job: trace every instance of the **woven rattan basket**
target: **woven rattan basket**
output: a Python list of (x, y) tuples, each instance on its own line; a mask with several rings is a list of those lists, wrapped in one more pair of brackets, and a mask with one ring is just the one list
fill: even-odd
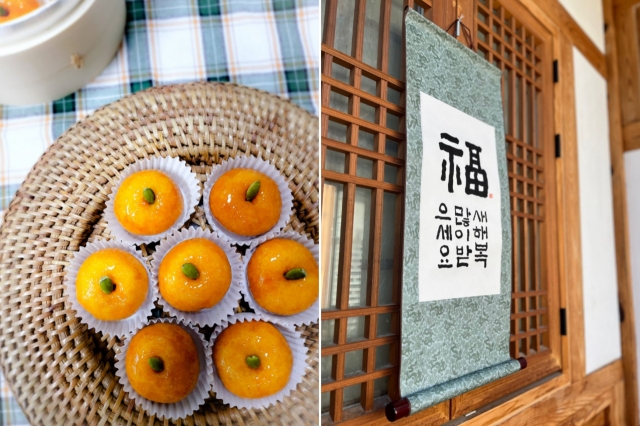
[[(177, 156), (187, 161), (203, 182), (212, 165), (226, 159), (250, 153), (271, 162), (286, 176), (295, 199), (296, 214), (285, 229), (299, 231), (318, 241), (318, 119), (290, 102), (260, 91), (230, 84), (211, 84), (201, 83), (155, 88), (130, 96), (99, 110), (71, 128), (42, 156), (17, 193), (6, 214), (0, 234), (0, 360), (4, 374), (20, 405), (33, 425), (72, 424), (174, 424), (149, 417), (131, 401), (115, 378), (114, 349), (122, 342), (87, 330), (70, 309), (63, 286), (64, 270), (70, 254), (95, 237), (110, 238), (102, 215), (112, 184), (124, 167), (139, 159), (155, 155)], [(296, 391), (282, 403), (260, 410), (235, 409), (221, 403), (212, 391), (205, 405), (191, 417), (175, 423), (188, 425), (245, 424), (318, 424), (318, 325), (299, 328), (305, 337), (308, 349), (306, 376)], [(199, 207), (190, 222), (206, 227), (203, 210)], [(144, 252), (150, 253), (154, 248), (142, 246)]]

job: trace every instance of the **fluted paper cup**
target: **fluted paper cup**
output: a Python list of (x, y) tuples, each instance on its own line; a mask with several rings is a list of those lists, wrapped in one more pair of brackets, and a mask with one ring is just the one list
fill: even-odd
[[(259, 246), (258, 245), (249, 249), (243, 259), (244, 266), (243, 267), (244, 274), (243, 287), (242, 291), (246, 298), (247, 302), (257, 315), (268, 321), (291, 327), (298, 325), (306, 325), (318, 321), (319, 303), (319, 296), (316, 300), (308, 309), (297, 314), (286, 316), (272, 313), (263, 308), (256, 302), (251, 293), (248, 281), (247, 267), (253, 255)], [(319, 266), (319, 248), (313, 241), (298, 233), (294, 232), (282, 232), (270, 236), (261, 244), (272, 239), (280, 238), (293, 240), (301, 244), (311, 252), (318, 266)]]
[[(152, 157), (152, 158), (136, 161), (123, 170), (106, 203), (105, 218), (109, 230), (116, 239), (130, 245), (136, 245), (158, 241), (176, 232), (189, 218), (199, 203), (201, 198), (199, 181), (196, 174), (192, 172), (187, 163), (175, 157)], [(116, 217), (114, 210), (115, 197), (123, 181), (134, 173), (144, 170), (154, 170), (162, 172), (171, 178), (179, 189), (182, 197), (183, 207), (182, 213), (170, 228), (163, 232), (153, 235), (138, 235), (131, 233), (124, 229)]]
[(213, 361), (210, 355), (209, 344), (199, 332), (191, 326), (183, 323), (175, 318), (169, 319), (155, 319), (137, 330), (139, 330), (149, 325), (160, 323), (167, 323), (179, 325), (190, 334), (198, 350), (200, 370), (197, 385), (187, 397), (175, 403), (159, 403), (151, 401), (139, 395), (132, 387), (126, 372), (126, 354), (133, 336), (132, 334), (124, 341), (124, 345), (116, 355), (116, 373), (119, 382), (132, 399), (150, 415), (154, 415), (159, 418), (175, 420), (186, 417), (198, 409), (208, 397), (212, 382)]
[[(152, 268), (154, 291), (159, 297), (158, 303), (162, 306), (164, 311), (184, 322), (202, 326), (216, 324), (233, 314), (241, 298), (241, 291), (244, 281), (244, 272), (241, 257), (232, 246), (214, 233), (200, 229), (181, 230), (160, 243), (153, 255)], [(159, 288), (159, 278), (158, 273), (162, 261), (169, 251), (181, 242), (195, 238), (204, 238), (216, 244), (224, 251), (231, 266), (232, 276), (231, 284), (223, 299), (211, 308), (195, 312), (188, 312), (182, 311), (172, 306), (163, 298)]]
[[(293, 358), (292, 370), (288, 382), (283, 389), (272, 395), (261, 398), (243, 398), (236, 395), (227, 390), (219, 377), (214, 362), (213, 365), (213, 389), (216, 394), (217, 398), (228, 404), (232, 407), (251, 409), (267, 408), (278, 403), (283, 401), (285, 397), (295, 390), (298, 384), (302, 382), (305, 373), (306, 365), (307, 349), (301, 336), (295, 329), (278, 324), (273, 324), (284, 336), (291, 350)], [(213, 360), (213, 348), (216, 339), (220, 333), (230, 325), (238, 322), (255, 321), (264, 320), (254, 314), (246, 313), (241, 313), (233, 316), (216, 328), (211, 337), (209, 356)]]
[[(121, 337), (129, 334), (145, 323), (153, 308), (155, 297), (151, 283), (152, 274), (148, 267), (145, 259), (141, 254), (132, 247), (121, 242), (113, 241), (94, 241), (81, 248), (74, 255), (66, 269), (65, 284), (69, 302), (72, 308), (83, 323), (87, 324), (90, 329), (93, 328), (97, 332), (101, 332), (108, 335)], [(110, 248), (119, 249), (133, 255), (144, 266), (148, 276), (147, 285), (148, 289), (147, 296), (140, 308), (131, 316), (123, 320), (105, 321), (97, 319), (86, 310), (79, 302), (76, 293), (76, 282), (78, 270), (87, 258), (92, 254), (98, 251)]]
[[(248, 157), (239, 157), (225, 161), (214, 167), (204, 186), (203, 205), (208, 223), (211, 225), (215, 232), (224, 239), (232, 244), (248, 245), (250, 246), (259, 243), (280, 230), (286, 226), (290, 219), (293, 211), (293, 195), (283, 175), (273, 165), (259, 158), (246, 156)], [(225, 172), (239, 168), (252, 169), (264, 174), (273, 180), (278, 187), (281, 197), (282, 205), (278, 222), (268, 231), (260, 235), (250, 236), (243, 236), (233, 233), (222, 226), (212, 213), (209, 204), (210, 194), (214, 184)]]

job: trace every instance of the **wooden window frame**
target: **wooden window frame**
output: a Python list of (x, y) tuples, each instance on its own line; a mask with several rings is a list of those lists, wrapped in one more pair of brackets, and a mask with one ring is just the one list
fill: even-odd
[[(386, 112), (391, 111), (403, 116), (405, 109), (386, 100), (388, 87), (403, 93), (404, 83), (362, 62), (364, 16), (366, 0), (355, 0), (354, 27), (351, 56), (334, 49), (335, 19), (337, 8), (337, 0), (327, 0), (324, 32), (326, 36), (322, 48), (322, 135), (327, 135), (329, 119), (348, 126), (347, 143), (337, 142), (322, 136), (322, 187), (326, 181), (343, 183), (344, 191), (341, 238), (340, 245), (342, 249), (338, 269), (339, 283), (349, 283), (352, 240), (353, 208), (356, 186), (372, 189), (371, 229), (370, 233), (369, 258), (379, 259), (383, 208), (382, 200), (385, 192), (398, 194), (397, 205), (403, 206), (404, 187), (381, 181), (385, 164), (397, 166), (403, 171), (405, 163), (403, 154), (398, 158), (386, 155), (384, 141), (388, 138), (398, 141), (404, 141), (404, 133), (386, 128)], [(349, 285), (339, 285), (336, 303), (338, 310), (323, 312), (321, 320), (335, 320), (335, 335), (338, 344), (324, 348), (321, 356), (335, 356), (331, 374), (337, 380), (321, 385), (321, 393), (332, 391), (329, 406), (331, 417), (324, 415), (323, 424), (338, 422), (345, 424), (362, 422), (365, 417), (376, 421), (383, 417), (381, 410), (390, 398), (373, 399), (373, 380), (389, 376), (388, 394), (395, 398), (398, 394), (399, 348), (399, 291), (394, 291), (392, 305), (377, 307), (379, 263), (375, 261), (368, 264), (371, 287), (367, 296), (367, 307), (350, 309), (348, 305)], [(382, 2), (379, 27), (379, 68), (386, 70), (388, 62), (388, 34), (390, 30), (391, 2)], [(345, 352), (362, 349), (365, 361), (364, 374), (353, 377), (344, 378)], [(366, 316), (365, 329), (365, 340), (346, 344), (347, 318), (355, 316)], [(345, 173), (336, 173), (325, 169), (326, 148), (345, 153), (346, 167)], [(361, 405), (347, 410), (342, 409), (343, 388), (361, 383)], [(394, 313), (392, 327), (393, 336), (376, 338), (377, 315), (382, 313)], [(375, 347), (391, 344), (391, 363), (395, 366), (379, 370), (375, 370)], [(374, 151), (367, 150), (349, 142), (357, 140), (359, 127), (376, 134)], [(375, 162), (372, 179), (356, 177), (356, 163), (358, 156)], [(329, 108), (331, 87), (333, 91), (348, 97), (350, 114)], [(376, 124), (359, 118), (359, 107), (362, 99), (376, 106)], [(331, 70), (334, 62), (350, 70), (350, 84), (343, 83), (331, 77)], [(362, 75), (378, 81), (376, 96), (359, 89)], [(400, 269), (394, 267), (394, 281), (399, 279)], [(401, 239), (397, 237), (395, 250), (401, 250)], [(397, 217), (404, 217), (403, 210), (396, 209)], [(401, 219), (396, 225), (400, 232), (402, 224)]]

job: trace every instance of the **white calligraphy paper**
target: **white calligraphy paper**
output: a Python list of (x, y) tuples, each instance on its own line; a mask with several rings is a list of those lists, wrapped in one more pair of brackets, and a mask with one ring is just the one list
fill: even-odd
[(421, 121), (423, 144), (420, 215), (419, 265), (419, 302), (500, 294), (501, 253), (502, 249), (501, 194), (499, 180), (494, 127), (478, 120), (426, 94), (421, 92)]

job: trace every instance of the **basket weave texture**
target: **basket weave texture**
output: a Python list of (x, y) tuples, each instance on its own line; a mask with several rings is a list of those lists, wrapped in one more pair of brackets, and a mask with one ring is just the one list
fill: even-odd
[[(213, 165), (225, 159), (250, 154), (271, 162), (286, 178), (293, 193), (296, 212), (285, 229), (305, 234), (317, 243), (319, 234), (318, 175), (318, 119), (290, 102), (260, 91), (230, 84), (195, 83), (154, 88), (130, 96), (101, 109), (72, 127), (42, 156), (18, 191), (7, 212), (0, 233), (0, 361), (4, 374), (20, 405), (33, 425), (72, 424), (157, 425), (174, 423), (150, 417), (138, 408), (122, 389), (115, 376), (114, 351), (122, 344), (119, 339), (94, 333), (78, 321), (68, 302), (63, 283), (65, 267), (71, 254), (88, 241), (111, 238), (102, 216), (106, 201), (120, 172), (134, 161), (156, 155), (178, 157), (190, 164), (202, 183)], [(215, 398), (214, 391), (194, 415), (175, 423), (187, 425), (246, 424), (318, 424), (318, 325), (299, 327), (308, 348), (306, 376), (296, 391), (280, 403), (267, 409), (253, 410), (231, 408)], [(189, 222), (208, 228), (202, 207), (198, 207)], [(150, 255), (154, 247), (142, 245), (143, 254)], [(206, 338), (212, 332), (204, 328)]]

